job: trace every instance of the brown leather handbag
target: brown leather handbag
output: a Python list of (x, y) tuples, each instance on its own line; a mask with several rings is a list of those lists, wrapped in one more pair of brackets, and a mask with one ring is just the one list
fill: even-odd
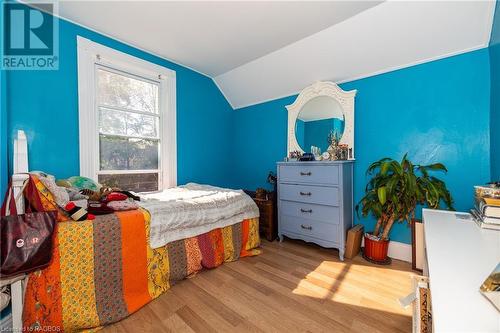
[[(1, 230), (0, 243), (1, 256), (0, 273), (0, 278), (10, 277), (44, 268), (49, 265), (51, 259), (52, 249), (52, 238), (54, 230), (57, 213), (55, 211), (45, 212), (31, 212), (31, 205), (26, 206), (27, 213), (18, 215), (16, 207), (16, 199), (10, 183), (0, 213), (1, 217), (0, 226)], [(38, 193), (31, 191), (30, 195), (38, 195)], [(31, 177), (27, 182), (32, 182)]]

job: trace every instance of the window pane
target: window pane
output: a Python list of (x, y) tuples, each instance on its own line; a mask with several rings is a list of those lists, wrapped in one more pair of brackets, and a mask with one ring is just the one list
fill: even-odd
[(98, 98), (99, 104), (113, 106), (154, 113), (158, 113), (158, 85), (153, 83), (110, 72), (102, 69), (97, 69), (98, 85)]
[(127, 113), (127, 135), (134, 136), (157, 138), (158, 136), (158, 117), (145, 115), (141, 114), (131, 113)]
[(111, 187), (118, 187), (124, 190), (128, 190), (137, 192), (141, 192), (158, 191), (158, 181), (159, 181), (157, 173), (140, 173), (138, 174), (125, 174), (103, 175), (98, 175), (98, 182), (106, 186)]
[(99, 107), (99, 132), (103, 134), (118, 135), (158, 138), (158, 129), (159, 121), (157, 116), (152, 116), (122, 111), (118, 111), (107, 108)]
[(159, 165), (158, 160), (158, 140), (123, 138), (100, 134), (100, 170), (145, 170), (158, 169)]
[(118, 135), (127, 135), (127, 124), (125, 116), (125, 113), (117, 111), (109, 110), (111, 109), (100, 108), (99, 115), (99, 132), (102, 133)]
[(157, 169), (159, 168), (158, 157), (158, 141), (154, 140), (138, 139), (129, 139), (129, 169), (134, 170), (143, 169), (141, 170)]

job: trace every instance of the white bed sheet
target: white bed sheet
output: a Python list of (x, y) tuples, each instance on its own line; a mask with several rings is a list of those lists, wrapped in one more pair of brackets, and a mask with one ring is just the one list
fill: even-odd
[(247, 219), (259, 217), (259, 212), (258, 208), (252, 199), (242, 191), (192, 183), (165, 190), (161, 192), (142, 195), (139, 204), (150, 212), (151, 218), (150, 247), (155, 248), (162, 247), (170, 242), (199, 235), (215, 229), (235, 224)]

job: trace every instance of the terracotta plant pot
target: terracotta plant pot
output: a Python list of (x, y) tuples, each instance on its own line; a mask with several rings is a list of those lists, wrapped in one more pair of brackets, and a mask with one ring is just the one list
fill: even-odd
[(368, 258), (374, 261), (382, 262), (387, 260), (388, 248), (389, 244), (389, 240), (381, 240), (377, 241), (370, 238), (365, 235), (364, 238), (364, 255)]

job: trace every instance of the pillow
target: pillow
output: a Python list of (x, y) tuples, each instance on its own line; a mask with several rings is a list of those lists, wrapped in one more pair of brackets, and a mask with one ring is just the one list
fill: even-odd
[(90, 178), (79, 176), (74, 176), (67, 179), (67, 180), (71, 185), (73, 187), (80, 189), (90, 189), (94, 191), (99, 190), (101, 186)]

